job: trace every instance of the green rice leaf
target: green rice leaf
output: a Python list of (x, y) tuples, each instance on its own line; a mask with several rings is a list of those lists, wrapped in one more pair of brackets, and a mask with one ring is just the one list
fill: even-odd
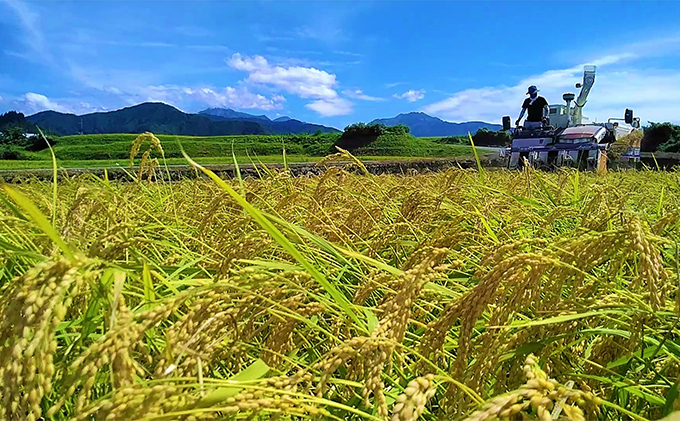
[(367, 326), (357, 316), (353, 310), (351, 305), (347, 298), (336, 289), (323, 275), (317, 268), (313, 266), (277, 228), (257, 209), (249, 203), (213, 172), (201, 166), (194, 161), (182, 150), (184, 157), (193, 165), (197, 167), (212, 179), (219, 186), (229, 194), (250, 214), (253, 219), (269, 233), (279, 245), (280, 245), (303, 266), (308, 273), (320, 284), (351, 319), (365, 330)]
[(3, 187), (5, 191), (26, 213), (32, 222), (34, 222), (41, 231), (51, 239), (68, 259), (74, 260), (74, 253), (59, 235), (56, 230), (47, 219), (40, 211), (30, 200), (26, 195), (6, 185)]
[(228, 379), (228, 382), (234, 382), (233, 386), (220, 387), (200, 400), (197, 405), (198, 409), (216, 405), (237, 394), (249, 384), (264, 377), (270, 369), (268, 365), (261, 359), (258, 359), (246, 368)]

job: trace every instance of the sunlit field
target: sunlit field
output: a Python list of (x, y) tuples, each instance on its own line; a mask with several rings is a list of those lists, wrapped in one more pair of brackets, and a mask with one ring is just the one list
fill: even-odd
[(676, 172), (620, 171), (598, 174), (567, 169), (556, 172), (451, 169), (425, 175), (375, 175), (331, 167), (319, 176), (292, 177), (283, 169), (270, 169), (258, 179), (221, 180), (205, 169), (206, 178), (164, 183), (162, 159), (153, 164), (145, 162), (160, 175), (155, 181), (116, 182), (88, 175), (55, 183), (36, 181), (18, 185), (3, 185), (0, 208), (0, 419), (154, 420), (243, 419), (489, 420), (494, 419), (657, 420), (671, 413), (677, 400), (680, 350), (678, 257), (680, 177)]

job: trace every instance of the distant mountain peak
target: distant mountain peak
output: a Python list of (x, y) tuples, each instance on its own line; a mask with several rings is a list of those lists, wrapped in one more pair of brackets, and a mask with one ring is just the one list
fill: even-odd
[(503, 127), (501, 125), (475, 121), (475, 122), (452, 123), (419, 111), (398, 114), (396, 117), (372, 120), (372, 123), (381, 123), (390, 126), (401, 124), (408, 126), (412, 135), (417, 137), (444, 136), (460, 136), (465, 135), (469, 132), (474, 133), (481, 128), (486, 128), (490, 130), (499, 130)]
[(198, 114), (205, 115), (209, 115), (221, 117), (225, 118), (242, 119), (254, 119), (259, 120), (272, 121), (265, 115), (254, 115), (234, 110), (230, 108), (208, 108), (204, 110), (199, 112)]
[(290, 117), (286, 116), (282, 116), (273, 120), (273, 121), (278, 122), (283, 122), (292, 120)]
[[(86, 134), (109, 133), (138, 133), (149, 131), (159, 134), (191, 135), (200, 136), (262, 134), (294, 134), (324, 132), (340, 132), (335, 128), (290, 119), (274, 122), (264, 115), (256, 116), (228, 109), (216, 108), (205, 110), (198, 114), (186, 113), (171, 105), (161, 102), (146, 102), (116, 110), (79, 115), (62, 113), (54, 111), (44, 111), (26, 117), (27, 120), (57, 135), (72, 135), (82, 132)], [(220, 116), (212, 113), (222, 113), (226, 116)]]

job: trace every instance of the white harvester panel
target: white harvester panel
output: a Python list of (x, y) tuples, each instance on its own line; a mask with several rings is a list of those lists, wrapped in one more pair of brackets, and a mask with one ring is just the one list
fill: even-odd
[[(518, 124), (513, 133), (511, 147), (505, 149), (500, 153), (508, 162), (508, 168), (521, 168), (526, 164), (540, 168), (554, 168), (562, 166), (573, 166), (584, 169), (591, 168), (601, 169), (606, 168), (608, 150), (613, 142), (639, 127), (639, 118), (634, 118), (632, 109), (626, 109), (623, 120), (611, 118), (605, 123), (585, 123), (589, 120), (582, 113), (595, 80), (596, 66), (584, 66), (583, 81), (574, 86), (581, 89), (578, 94), (567, 92), (562, 95), (565, 104), (549, 104), (549, 121), (536, 128), (526, 129)], [(628, 155), (639, 160), (639, 145), (630, 145)], [(511, 120), (509, 116), (503, 116), (503, 130), (510, 130)], [(625, 121), (628, 127), (614, 120)]]
[(569, 144), (574, 144), (590, 142), (599, 143), (604, 139), (607, 133), (607, 129), (601, 126), (585, 125), (586, 126), (567, 127), (558, 137), (558, 143)]
[(567, 109), (565, 105), (549, 105), (549, 113), (550, 125), (557, 127), (567, 127), (568, 121)]

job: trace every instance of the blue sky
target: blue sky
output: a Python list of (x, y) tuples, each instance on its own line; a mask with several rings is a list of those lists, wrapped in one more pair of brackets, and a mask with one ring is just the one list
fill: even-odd
[(573, 85), (581, 79), (583, 64), (598, 64), (596, 81), (584, 113), (592, 119), (621, 118), (626, 107), (632, 107), (643, 121), (680, 121), (680, 2), (511, 2), (489, 1), (463, 2), (386, 1), (368, 2), (215, 1), (71, 2), (0, 0), (0, 111), (16, 109), (28, 114), (47, 109), (78, 113), (111, 110), (146, 101), (163, 101), (191, 113), (210, 107), (225, 107), (273, 117), (284, 115), (341, 128), (353, 122), (393, 116), (401, 112), (422, 111), (450, 121), (478, 120), (499, 122), (503, 115), (517, 116), (528, 84), (536, 84), (550, 103), (561, 103), (561, 93), (575, 90)]

